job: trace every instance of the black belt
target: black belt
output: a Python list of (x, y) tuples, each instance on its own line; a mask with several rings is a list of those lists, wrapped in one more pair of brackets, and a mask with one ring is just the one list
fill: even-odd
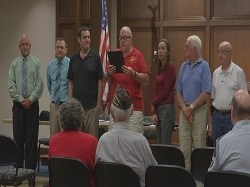
[(214, 107), (214, 111), (222, 115), (226, 115), (231, 114), (231, 110), (219, 110)]

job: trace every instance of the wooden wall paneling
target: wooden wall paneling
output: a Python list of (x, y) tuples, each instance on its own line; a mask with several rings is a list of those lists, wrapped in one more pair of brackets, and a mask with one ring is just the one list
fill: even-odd
[(98, 51), (99, 49), (100, 36), (101, 26), (101, 1), (81, 0), (70, 0), (72, 1), (64, 0), (56, 0), (56, 37), (62, 37), (66, 38), (68, 44), (69, 42), (68, 49), (68, 55), (71, 56), (75, 51), (79, 50), (79, 46), (77, 38), (77, 32), (80, 26), (89, 26), (91, 29), (91, 47)]
[(59, 0), (61, 1), (57, 1), (57, 10), (59, 11), (59, 15), (57, 15), (61, 18), (66, 17), (71, 17), (75, 18), (76, 16), (76, 1), (74, 0), (70, 1), (66, 0)]
[(156, 28), (152, 30), (151, 28), (131, 28), (131, 29), (133, 33), (133, 43), (135, 47), (141, 51), (146, 61), (149, 73), (150, 80), (148, 85), (144, 86), (143, 86), (144, 106), (145, 107), (144, 114), (147, 115), (152, 115), (151, 110), (151, 102), (147, 102), (152, 100), (153, 92), (155, 84), (156, 66), (156, 65), (153, 61), (153, 50), (157, 50), (159, 37), (159, 28)]
[(143, 21), (151, 21), (151, 20), (154, 16), (152, 16), (152, 11), (155, 16), (155, 19), (158, 20), (160, 15), (159, 12), (159, 4), (160, 0), (139, 0), (133, 1), (135, 0), (117, 0), (119, 5), (120, 11), (117, 11), (120, 13), (121, 17), (120, 16), (121, 21), (129, 21), (127, 20), (133, 21), (138, 20)]
[(245, 19), (250, 19), (250, 13), (249, 9), (250, 5), (250, 1), (248, 0), (236, 0), (238, 1), (232, 0), (211, 0), (211, 2), (212, 8), (211, 6), (212, 17), (216, 19), (224, 19), (222, 18), (229, 19), (238, 19), (236, 20)]
[(59, 27), (60, 29), (59, 33), (61, 33), (57, 36), (63, 37), (65, 40), (67, 44), (68, 51), (67, 52), (67, 56), (69, 56), (69, 57), (75, 52), (74, 48), (75, 49), (79, 46), (75, 45), (78, 43), (75, 42), (76, 36), (75, 28), (75, 24), (64, 24)]
[(165, 9), (164, 14), (164, 20), (179, 20), (177, 19), (186, 20), (198, 20), (205, 19), (205, 13), (206, 7), (205, 9), (206, 1), (207, 0), (190, 0), (186, 1), (180, 0), (168, 0), (164, 1), (165, 5), (164, 4)]
[[(91, 2), (90, 11), (91, 11), (89, 23), (90, 23), (91, 33), (91, 46), (94, 50), (98, 52), (99, 51), (100, 39), (101, 27), (102, 5), (102, 1), (98, 0), (97, 2), (96, 0), (94, 1), (92, 0)], [(109, 5), (108, 3), (107, 5), (107, 9), (110, 10)]]
[(80, 7), (81, 7), (80, 11), (80, 15), (82, 19), (90, 19), (91, 17), (90, 13), (91, 15), (90, 6), (90, 1), (88, 0), (81, 0), (81, 4)]

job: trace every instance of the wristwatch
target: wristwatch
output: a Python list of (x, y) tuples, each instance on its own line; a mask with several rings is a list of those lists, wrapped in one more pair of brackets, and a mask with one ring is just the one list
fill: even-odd
[(193, 104), (190, 104), (190, 107), (193, 112), (194, 108)]

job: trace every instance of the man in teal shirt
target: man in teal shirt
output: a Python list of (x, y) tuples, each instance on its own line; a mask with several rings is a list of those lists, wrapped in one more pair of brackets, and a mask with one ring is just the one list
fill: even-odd
[(55, 54), (56, 58), (52, 60), (49, 64), (47, 68), (47, 84), (51, 99), (50, 110), (50, 137), (59, 132), (61, 129), (59, 122), (60, 122), (59, 117), (59, 111), (60, 105), (64, 102), (68, 100), (68, 81), (67, 76), (69, 64), (70, 59), (66, 56), (67, 50), (67, 46), (65, 41), (63, 38), (59, 38), (56, 40), (55, 49)]
[(30, 40), (27, 35), (23, 34), (20, 38), (19, 43), (19, 47), (21, 54), (21, 56), (13, 60), (10, 66), (9, 73), (8, 84), (8, 88), (10, 95), (13, 100), (13, 106), (12, 110), (13, 114), (13, 131), (14, 139), (17, 145), (18, 157), (18, 167), (24, 167), (24, 158), (25, 160), (25, 168), (36, 169), (37, 157), (37, 145), (39, 125), (39, 105), (38, 100), (41, 96), (43, 91), (43, 83), (41, 77), (40, 71), (41, 61), (36, 57), (30, 53), (31, 45)]

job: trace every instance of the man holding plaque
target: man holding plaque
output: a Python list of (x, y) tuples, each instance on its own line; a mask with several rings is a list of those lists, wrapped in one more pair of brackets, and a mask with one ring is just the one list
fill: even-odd
[[(138, 132), (143, 133), (143, 115), (144, 105), (142, 93), (142, 85), (148, 85), (149, 79), (146, 62), (141, 52), (133, 46), (132, 41), (133, 41), (131, 29), (127, 26), (123, 26), (120, 31), (119, 38), (120, 47), (117, 51), (122, 51), (124, 59), (124, 64), (122, 67), (122, 72), (120, 73), (116, 71), (116, 67), (113, 65), (109, 65), (105, 78), (110, 79), (111, 85), (109, 95), (110, 99), (112, 99), (117, 86), (119, 85), (126, 89), (129, 93), (134, 107), (134, 112), (130, 118), (129, 125), (130, 130)], [(109, 124), (113, 124), (112, 122)]]

